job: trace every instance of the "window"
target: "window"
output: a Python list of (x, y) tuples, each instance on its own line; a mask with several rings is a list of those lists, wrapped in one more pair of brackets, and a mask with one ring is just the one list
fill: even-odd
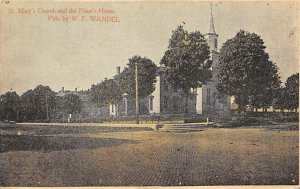
[(217, 48), (217, 39), (214, 39), (215, 47), (216, 50)]
[(210, 105), (210, 88), (207, 88), (207, 104)]
[(168, 91), (168, 84), (165, 80), (164, 84), (165, 86), (165, 91)]
[(123, 100), (123, 109), (126, 114), (127, 112), (127, 99), (125, 97)]
[(163, 99), (163, 106), (164, 110), (167, 110), (168, 108), (168, 100), (166, 96), (164, 96)]
[(111, 104), (111, 108), (112, 114), (114, 111), (114, 106), (115, 105)]
[(151, 96), (149, 98), (149, 107), (150, 111), (153, 111), (153, 98), (155, 97)]
[(175, 111), (177, 108), (177, 104), (176, 100), (177, 102), (175, 95), (173, 98), (173, 107)]
[(178, 98), (174, 96), (173, 99), (173, 112), (178, 112), (178, 106), (179, 108), (178, 102), (179, 104)]

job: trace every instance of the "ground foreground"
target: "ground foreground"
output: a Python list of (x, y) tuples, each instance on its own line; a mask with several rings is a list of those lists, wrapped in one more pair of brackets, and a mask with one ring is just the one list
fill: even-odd
[(299, 147), (299, 136), (297, 130), (292, 130), (261, 128), (208, 128), (200, 132), (186, 133), (172, 133), (133, 128), (81, 127), (67, 127), (20, 125), (1, 125), (0, 130), (0, 186), (7, 186), (148, 186), (223, 185), (287, 185), (299, 183), (298, 155)]

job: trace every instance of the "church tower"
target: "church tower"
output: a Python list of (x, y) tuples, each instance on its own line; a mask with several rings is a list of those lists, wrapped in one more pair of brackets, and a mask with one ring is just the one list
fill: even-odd
[(213, 78), (212, 77), (213, 82), (216, 78), (218, 70), (217, 72), (216, 68), (217, 70), (217, 65), (219, 60), (218, 43), (218, 34), (216, 34), (215, 29), (213, 15), (212, 9), (212, 5), (211, 3), (210, 17), (209, 28), (209, 32), (206, 34), (208, 46), (209, 46), (211, 54), (212, 65), (211, 70), (212, 70), (212, 74)]
[(211, 5), (209, 25), (209, 32), (205, 35), (210, 51), (210, 57), (212, 61), (212, 65), (211, 69), (212, 73), (212, 77), (211, 81), (201, 87), (197, 89), (197, 96), (196, 109), (198, 114), (202, 114), (208, 117), (215, 116), (222, 117), (226, 117), (230, 115), (230, 97), (226, 96), (219, 98), (218, 91), (216, 87), (217, 78), (218, 70), (219, 57), (218, 46), (217, 39), (218, 41), (218, 35), (215, 30), (213, 15), (212, 10), (212, 5)]

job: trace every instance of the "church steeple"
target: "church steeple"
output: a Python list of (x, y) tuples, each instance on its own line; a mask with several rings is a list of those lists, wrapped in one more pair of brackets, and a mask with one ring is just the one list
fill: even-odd
[(209, 33), (212, 34), (216, 34), (214, 24), (212, 10), (212, 3), (211, 5), (211, 9), (210, 22)]
[(211, 52), (212, 50), (217, 51), (217, 42), (218, 36), (215, 31), (213, 16), (212, 9), (212, 3), (211, 6), (211, 11), (210, 18), (209, 29), (209, 33), (207, 34), (208, 36), (208, 44), (210, 48)]

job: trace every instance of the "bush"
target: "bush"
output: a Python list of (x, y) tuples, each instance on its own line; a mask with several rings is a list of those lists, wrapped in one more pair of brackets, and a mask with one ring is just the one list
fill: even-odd
[(299, 122), (299, 116), (291, 116), (287, 117), (280, 117), (274, 118), (274, 121), (282, 123), (287, 122)]
[(222, 127), (233, 127), (250, 126), (256, 126), (260, 125), (271, 124), (267, 121), (263, 120), (261, 120), (251, 117), (240, 117), (242, 118), (238, 118), (235, 120), (229, 121), (224, 123), (223, 125), (222, 123)]

